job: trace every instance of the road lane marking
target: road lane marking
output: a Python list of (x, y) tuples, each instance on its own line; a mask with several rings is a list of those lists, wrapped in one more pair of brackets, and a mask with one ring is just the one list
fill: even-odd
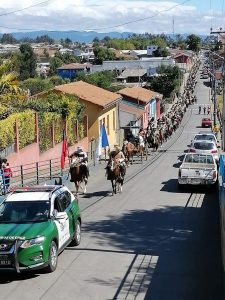
[(158, 256), (144, 255), (138, 254), (133, 262), (133, 264), (128, 272), (125, 277), (122, 284), (113, 299), (116, 300), (144, 300), (152, 279), (158, 260)]

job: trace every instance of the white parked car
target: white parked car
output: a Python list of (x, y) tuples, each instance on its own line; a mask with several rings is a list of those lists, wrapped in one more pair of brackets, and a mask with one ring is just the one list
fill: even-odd
[(205, 140), (194, 140), (191, 145), (190, 149), (189, 150), (190, 153), (203, 154), (211, 154), (213, 155), (216, 162), (220, 161), (219, 160), (219, 156), (217, 147), (215, 143), (215, 141)]

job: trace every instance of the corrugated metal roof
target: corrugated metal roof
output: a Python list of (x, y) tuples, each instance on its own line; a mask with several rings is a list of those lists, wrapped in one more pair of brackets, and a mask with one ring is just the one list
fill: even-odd
[(145, 76), (143, 75), (147, 74), (147, 70), (145, 69), (127, 69), (123, 71), (121, 75), (116, 78), (118, 79), (122, 79), (130, 77), (134, 77)]

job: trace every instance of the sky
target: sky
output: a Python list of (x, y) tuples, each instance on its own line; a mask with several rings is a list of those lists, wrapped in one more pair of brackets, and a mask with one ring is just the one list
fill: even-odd
[(189, 33), (208, 35), (211, 27), (215, 30), (221, 27), (225, 30), (225, 0), (123, 0), (27, 0), (0, 0), (0, 32), (5, 33), (21, 31), (35, 31), (40, 30), (63, 31), (67, 30), (82, 31), (110, 32), (114, 31), (121, 32), (150, 33), (154, 34), (169, 33), (179, 34), (184, 33)]

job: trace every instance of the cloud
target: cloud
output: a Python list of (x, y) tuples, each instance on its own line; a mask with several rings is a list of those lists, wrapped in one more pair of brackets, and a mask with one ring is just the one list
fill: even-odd
[[(125, 31), (140, 33), (148, 32), (155, 33), (171, 33), (173, 30), (173, 17), (174, 19), (174, 27), (175, 33), (180, 33), (189, 32), (202, 34), (203, 33), (207, 34), (210, 28), (209, 19), (209, 14), (205, 13), (205, 15), (198, 12), (196, 7), (188, 3), (174, 7), (174, 6), (182, 2), (170, 1), (164, 1), (124, 0), (109, 0), (105, 1), (81, 0), (52, 0), (47, 3), (12, 14), (0, 17), (0, 31), (5, 32), (18, 31), (22, 29), (26, 30), (75, 30), (79, 31), (84, 30), (93, 30), (101, 32), (118, 31), (120, 32)], [(43, 0), (28, 0), (24, 1), (12, 0), (1, 0), (0, 5), (0, 15), (7, 12), (22, 9), (28, 6), (43, 2)]]

